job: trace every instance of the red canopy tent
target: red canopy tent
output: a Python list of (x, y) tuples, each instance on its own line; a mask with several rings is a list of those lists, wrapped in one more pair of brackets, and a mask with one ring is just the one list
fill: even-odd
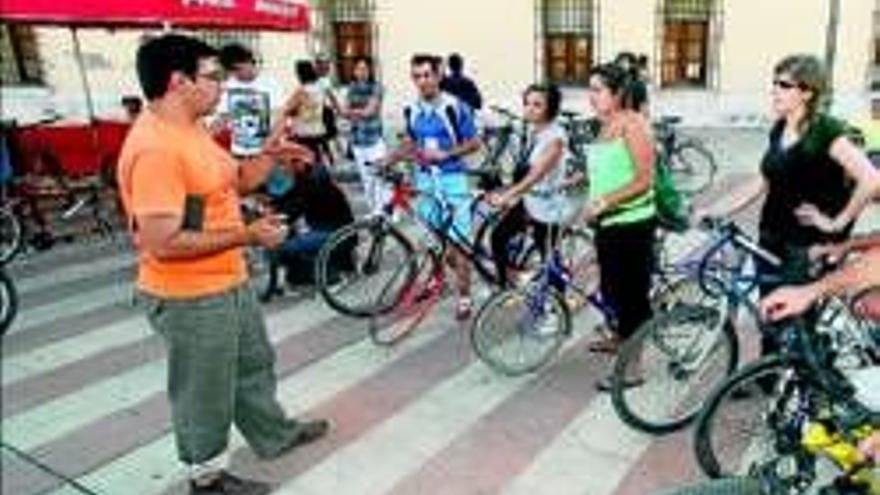
[(88, 27), (142, 27), (170, 25), (175, 27), (196, 28), (225, 28), (288, 31), (306, 31), (309, 27), (308, 3), (304, 0), (80, 0), (74, 1), (52, 0), (3, 0), (0, 4), (0, 20), (6, 21)]
[(113, 28), (118, 27), (141, 28), (159, 27), (164, 28), (206, 28), (301, 32), (309, 29), (309, 9), (307, 0), (69, 0), (0, 0), (0, 21), (32, 24), (68, 26), (72, 29), (73, 47), (82, 80), (94, 149), (98, 150), (101, 144), (89, 82), (83, 63), (77, 29), (84, 27)]

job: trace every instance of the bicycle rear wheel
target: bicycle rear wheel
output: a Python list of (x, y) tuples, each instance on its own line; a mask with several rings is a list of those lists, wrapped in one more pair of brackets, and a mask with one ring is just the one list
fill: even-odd
[(369, 333), (374, 343), (384, 346), (392, 346), (400, 342), (412, 333), (424, 320), (438, 301), (442, 298), (444, 289), (442, 262), (434, 251), (429, 250), (419, 253), (413, 253), (413, 257), (417, 258), (415, 263), (417, 267), (412, 281), (401, 291), (394, 280), (389, 280), (388, 285), (380, 290), (376, 307), (383, 307), (391, 303), (392, 310), (371, 315), (369, 321)]
[(0, 268), (0, 335), (5, 334), (17, 314), (18, 306), (18, 297), (16, 288), (12, 279), (4, 269)]
[(497, 372), (510, 376), (515, 376), (535, 371), (548, 362), (557, 354), (564, 340), (570, 333), (571, 320), (567, 307), (562, 297), (555, 291), (548, 288), (541, 289), (536, 283), (529, 286), (505, 290), (494, 294), (479, 311), (471, 333), (471, 343), (478, 357)]
[[(633, 428), (653, 434), (666, 434), (682, 428), (694, 420), (711, 391), (735, 369), (738, 357), (736, 336), (730, 323), (724, 317), (724, 312), (717, 307), (682, 303), (652, 318), (624, 343), (618, 355), (612, 376), (612, 404), (622, 420)], [(637, 386), (632, 385), (637, 380), (642, 382)]]
[(0, 264), (4, 264), (10, 261), (18, 252), (21, 248), (22, 242), (22, 227), (20, 222), (11, 209), (4, 208), (0, 210)]
[[(417, 273), (416, 258), (413, 254), (414, 248), (402, 232), (381, 216), (356, 222), (337, 231), (328, 239), (319, 252), (316, 262), (316, 280), (319, 294), (335, 310), (346, 315), (356, 317), (366, 317), (390, 311), (400, 299), (404, 289), (410, 285)], [(376, 297), (377, 290), (384, 291), (383, 297)]]
[(760, 480), (756, 478), (743, 476), (713, 480), (674, 490), (668, 492), (664, 492), (664, 495), (775, 495), (765, 490)]
[(693, 140), (683, 140), (675, 148), (671, 154), (669, 162), (669, 167), (676, 187), (682, 194), (694, 195), (704, 192), (712, 185), (717, 169), (717, 165), (711, 152), (700, 142)]

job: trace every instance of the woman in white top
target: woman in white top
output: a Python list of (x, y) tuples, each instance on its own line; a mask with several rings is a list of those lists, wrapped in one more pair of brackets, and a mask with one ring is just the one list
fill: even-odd
[(564, 163), (567, 146), (566, 132), (556, 121), (561, 105), (561, 94), (557, 86), (533, 84), (527, 88), (523, 96), (524, 116), (530, 127), (527, 152), (524, 163), (518, 164), (514, 174), (515, 183), (503, 192), (490, 194), (488, 200), (491, 205), (509, 210), (492, 232), (491, 241), (492, 252), (501, 285), (507, 285), (509, 281), (508, 271), (510, 264), (508, 257), (508, 245), (512, 237), (525, 230), (531, 223), (535, 241), (542, 250), (546, 246), (548, 233), (553, 241), (558, 233), (558, 225), (567, 222), (574, 212), (563, 192), (565, 173)]
[(297, 61), (296, 66), (296, 72), (300, 85), (288, 100), (283, 109), (284, 123), (287, 134), (297, 142), (306, 146), (311, 149), (321, 163), (330, 164), (330, 152), (326, 137), (327, 133), (324, 123), (323, 116), (324, 107), (328, 104), (326, 93), (318, 83), (318, 76), (312, 63), (308, 61)]

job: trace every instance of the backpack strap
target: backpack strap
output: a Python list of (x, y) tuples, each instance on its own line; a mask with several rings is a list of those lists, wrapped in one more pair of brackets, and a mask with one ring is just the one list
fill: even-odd
[[(441, 93), (441, 97), (440, 110), (438, 114), (442, 120), (452, 140), (454, 146), (458, 145), (462, 140), (460, 125), (460, 103), (458, 99), (447, 93)], [(407, 135), (415, 141), (416, 137), (413, 129), (415, 119), (419, 110), (418, 105), (406, 105), (404, 108), (404, 118)]]
[(403, 108), (405, 130), (408, 137), (414, 141), (416, 141), (416, 138), (413, 127), (413, 121), (415, 117), (415, 113), (412, 106), (408, 104)]

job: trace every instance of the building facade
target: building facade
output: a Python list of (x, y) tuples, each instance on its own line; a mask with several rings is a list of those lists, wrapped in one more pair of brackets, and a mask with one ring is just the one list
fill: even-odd
[[(466, 71), (477, 81), (487, 101), (517, 108), (521, 90), (532, 81), (553, 81), (565, 87), (567, 108), (587, 111), (585, 88), (589, 67), (624, 50), (647, 55), (655, 114), (681, 114), (692, 125), (750, 125), (766, 123), (772, 65), (788, 53), (811, 53), (833, 62), (834, 111), (845, 116), (864, 116), (870, 109), (871, 89), (880, 90), (880, 0), (446, 0), (436, 3), (422, 0), (314, 0), (312, 31), (304, 34), (252, 33), (199, 33), (216, 43), (238, 38), (256, 49), (265, 71), (292, 88), (294, 61), (319, 52), (332, 56), (340, 84), (349, 80), (354, 57), (366, 54), (374, 57), (388, 96), (386, 109), (390, 117), (398, 117), (400, 104), (413, 95), (407, 62), (414, 52), (461, 53), (466, 61)], [(63, 114), (83, 114), (82, 83), (72, 55), (71, 33), (66, 29), (2, 26), (1, 39), (3, 117), (32, 115), (52, 106)], [(132, 59), (142, 33), (133, 31), (81, 30), (83, 56), (99, 113), (115, 110), (122, 94), (138, 94)]]

